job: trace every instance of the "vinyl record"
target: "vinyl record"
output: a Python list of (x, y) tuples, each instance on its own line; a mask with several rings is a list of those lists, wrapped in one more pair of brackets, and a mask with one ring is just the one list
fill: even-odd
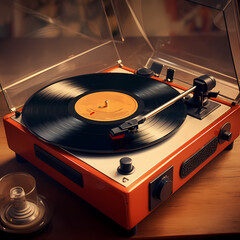
[(31, 96), (24, 106), (22, 113), (23, 124), (36, 136), (46, 142), (68, 149), (92, 153), (106, 153), (125, 152), (144, 148), (157, 143), (167, 138), (178, 129), (183, 122), (186, 116), (186, 109), (182, 100), (180, 100), (156, 115), (150, 118), (144, 123), (140, 125), (137, 132), (119, 140), (113, 140), (109, 135), (111, 129), (116, 127), (124, 122), (137, 116), (144, 115), (150, 112), (176, 96), (179, 95), (178, 91), (166, 84), (151, 78), (131, 74), (113, 73), (100, 73), (96, 74), (82, 75), (56, 82), (40, 90)]

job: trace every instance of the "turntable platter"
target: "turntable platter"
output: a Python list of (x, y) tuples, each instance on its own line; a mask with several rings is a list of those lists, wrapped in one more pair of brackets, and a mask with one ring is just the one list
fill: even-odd
[(68, 149), (92, 153), (111, 153), (132, 151), (150, 146), (164, 140), (175, 132), (181, 125), (185, 119), (186, 115), (186, 107), (181, 99), (163, 111), (152, 117), (139, 127), (139, 130), (126, 139), (118, 140), (114, 140), (110, 138), (109, 133), (111, 129), (126, 121), (138, 116), (146, 114), (178, 95), (178, 91), (166, 84), (154, 79), (131, 74), (113, 73), (98, 73), (78, 76), (56, 82), (41, 89), (30, 97), (23, 107), (22, 115), (23, 123), (34, 135), (43, 140), (54, 145)]

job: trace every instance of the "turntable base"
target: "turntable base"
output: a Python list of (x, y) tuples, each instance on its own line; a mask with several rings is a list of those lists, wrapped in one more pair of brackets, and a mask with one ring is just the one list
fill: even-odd
[[(160, 207), (154, 211), (151, 215), (138, 224), (138, 230), (133, 239), (149, 239), (170, 237), (184, 239), (187, 237), (192, 238), (200, 237), (204, 239), (212, 237), (224, 239), (231, 239), (240, 235), (240, 214), (239, 216), (240, 188), (239, 182), (240, 176), (240, 163), (239, 159), (240, 151), (240, 136), (234, 141), (234, 148), (230, 151), (224, 151), (196, 175)], [(120, 237), (113, 222), (97, 211), (91, 206), (85, 202), (42, 172), (28, 163), (20, 163), (16, 161), (14, 153), (8, 148), (1, 117), (0, 122), (0, 177), (10, 172), (19, 171), (28, 172), (36, 178), (39, 193), (44, 195), (47, 201), (54, 206), (54, 214), (51, 223), (44, 231), (32, 237), (32, 239), (58, 240), (67, 239), (127, 239)], [(5, 235), (0, 232), (0, 238), (4, 239)], [(67, 210), (64, 206), (68, 206)]]
[[(110, 139), (109, 134), (100, 135), (102, 140), (97, 143), (101, 144), (111, 143), (117, 151), (107, 155), (96, 154), (97, 152), (87, 154), (83, 151), (76, 151), (76, 148), (70, 149), (65, 145), (52, 144), (46, 139), (34, 135), (24, 119), (27, 112), (25, 107), (17, 112), (6, 115), (3, 120), (9, 147), (16, 153), (46, 173), (54, 179), (99, 210), (115, 222), (122, 231), (128, 234), (133, 233), (133, 229), (156, 208), (166, 200), (174, 193), (209, 162), (232, 143), (239, 135), (239, 128), (238, 121), (240, 113), (239, 105), (229, 103), (219, 99), (209, 99), (209, 102), (215, 102), (220, 106), (201, 120), (188, 115), (183, 123), (174, 134), (159, 143), (144, 149), (129, 152), (121, 151), (121, 146), (128, 148), (128, 138), (118, 140)], [(102, 75), (106, 79), (116, 76), (123, 78), (136, 79), (134, 75), (121, 73), (121, 74), (106, 73)], [(149, 118), (135, 135), (139, 137), (142, 130), (153, 120)], [(129, 73), (129, 69), (117, 66), (107, 71), (125, 71)], [(163, 86), (160, 79), (152, 80), (155, 86)], [(173, 86), (180, 92), (184, 89), (176, 85), (166, 86), (174, 91)], [(172, 122), (164, 121), (164, 126), (172, 125)], [(157, 128), (159, 133), (164, 132), (164, 128)], [(144, 78), (144, 81), (150, 82), (149, 78)], [(211, 174), (207, 180), (212, 182)], [(112, 108), (106, 102), (108, 110)], [(177, 113), (176, 108), (171, 113)], [(94, 75), (86, 75), (91, 77)]]

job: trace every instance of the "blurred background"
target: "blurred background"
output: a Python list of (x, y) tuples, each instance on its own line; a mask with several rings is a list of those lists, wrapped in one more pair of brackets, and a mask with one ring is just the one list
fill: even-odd
[[(189, 85), (193, 74), (203, 73), (212, 74), (220, 79), (228, 82), (226, 88), (234, 88), (233, 100), (239, 92), (237, 84), (237, 69), (233, 62), (233, 58), (240, 59), (234, 55), (229, 46), (233, 44), (237, 45), (239, 41), (235, 32), (236, 23), (230, 22), (227, 26), (226, 21), (227, 12), (232, 13), (231, 7), (237, 7), (238, 0), (232, 1), (236, 5), (228, 6), (228, 0), (150, 0), (146, 1), (142, 0), (67, 0), (0, 0), (0, 88), (9, 108), (13, 111), (22, 105), (31, 94), (48, 83), (64, 78), (75, 75), (102, 71), (116, 64), (120, 58), (125, 65), (135, 69), (150, 64), (149, 59), (160, 61), (173, 67), (177, 74), (182, 68), (186, 72), (191, 73), (189, 78), (184, 75), (184, 81)], [(182, 76), (175, 74), (179, 80)]]

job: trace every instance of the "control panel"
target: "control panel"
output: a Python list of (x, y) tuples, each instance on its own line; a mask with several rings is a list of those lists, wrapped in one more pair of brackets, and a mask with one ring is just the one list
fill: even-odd
[(150, 211), (154, 209), (157, 206), (168, 198), (169, 198), (173, 191), (173, 166), (171, 166), (171, 167), (161, 174), (159, 176), (149, 183), (149, 209)]

